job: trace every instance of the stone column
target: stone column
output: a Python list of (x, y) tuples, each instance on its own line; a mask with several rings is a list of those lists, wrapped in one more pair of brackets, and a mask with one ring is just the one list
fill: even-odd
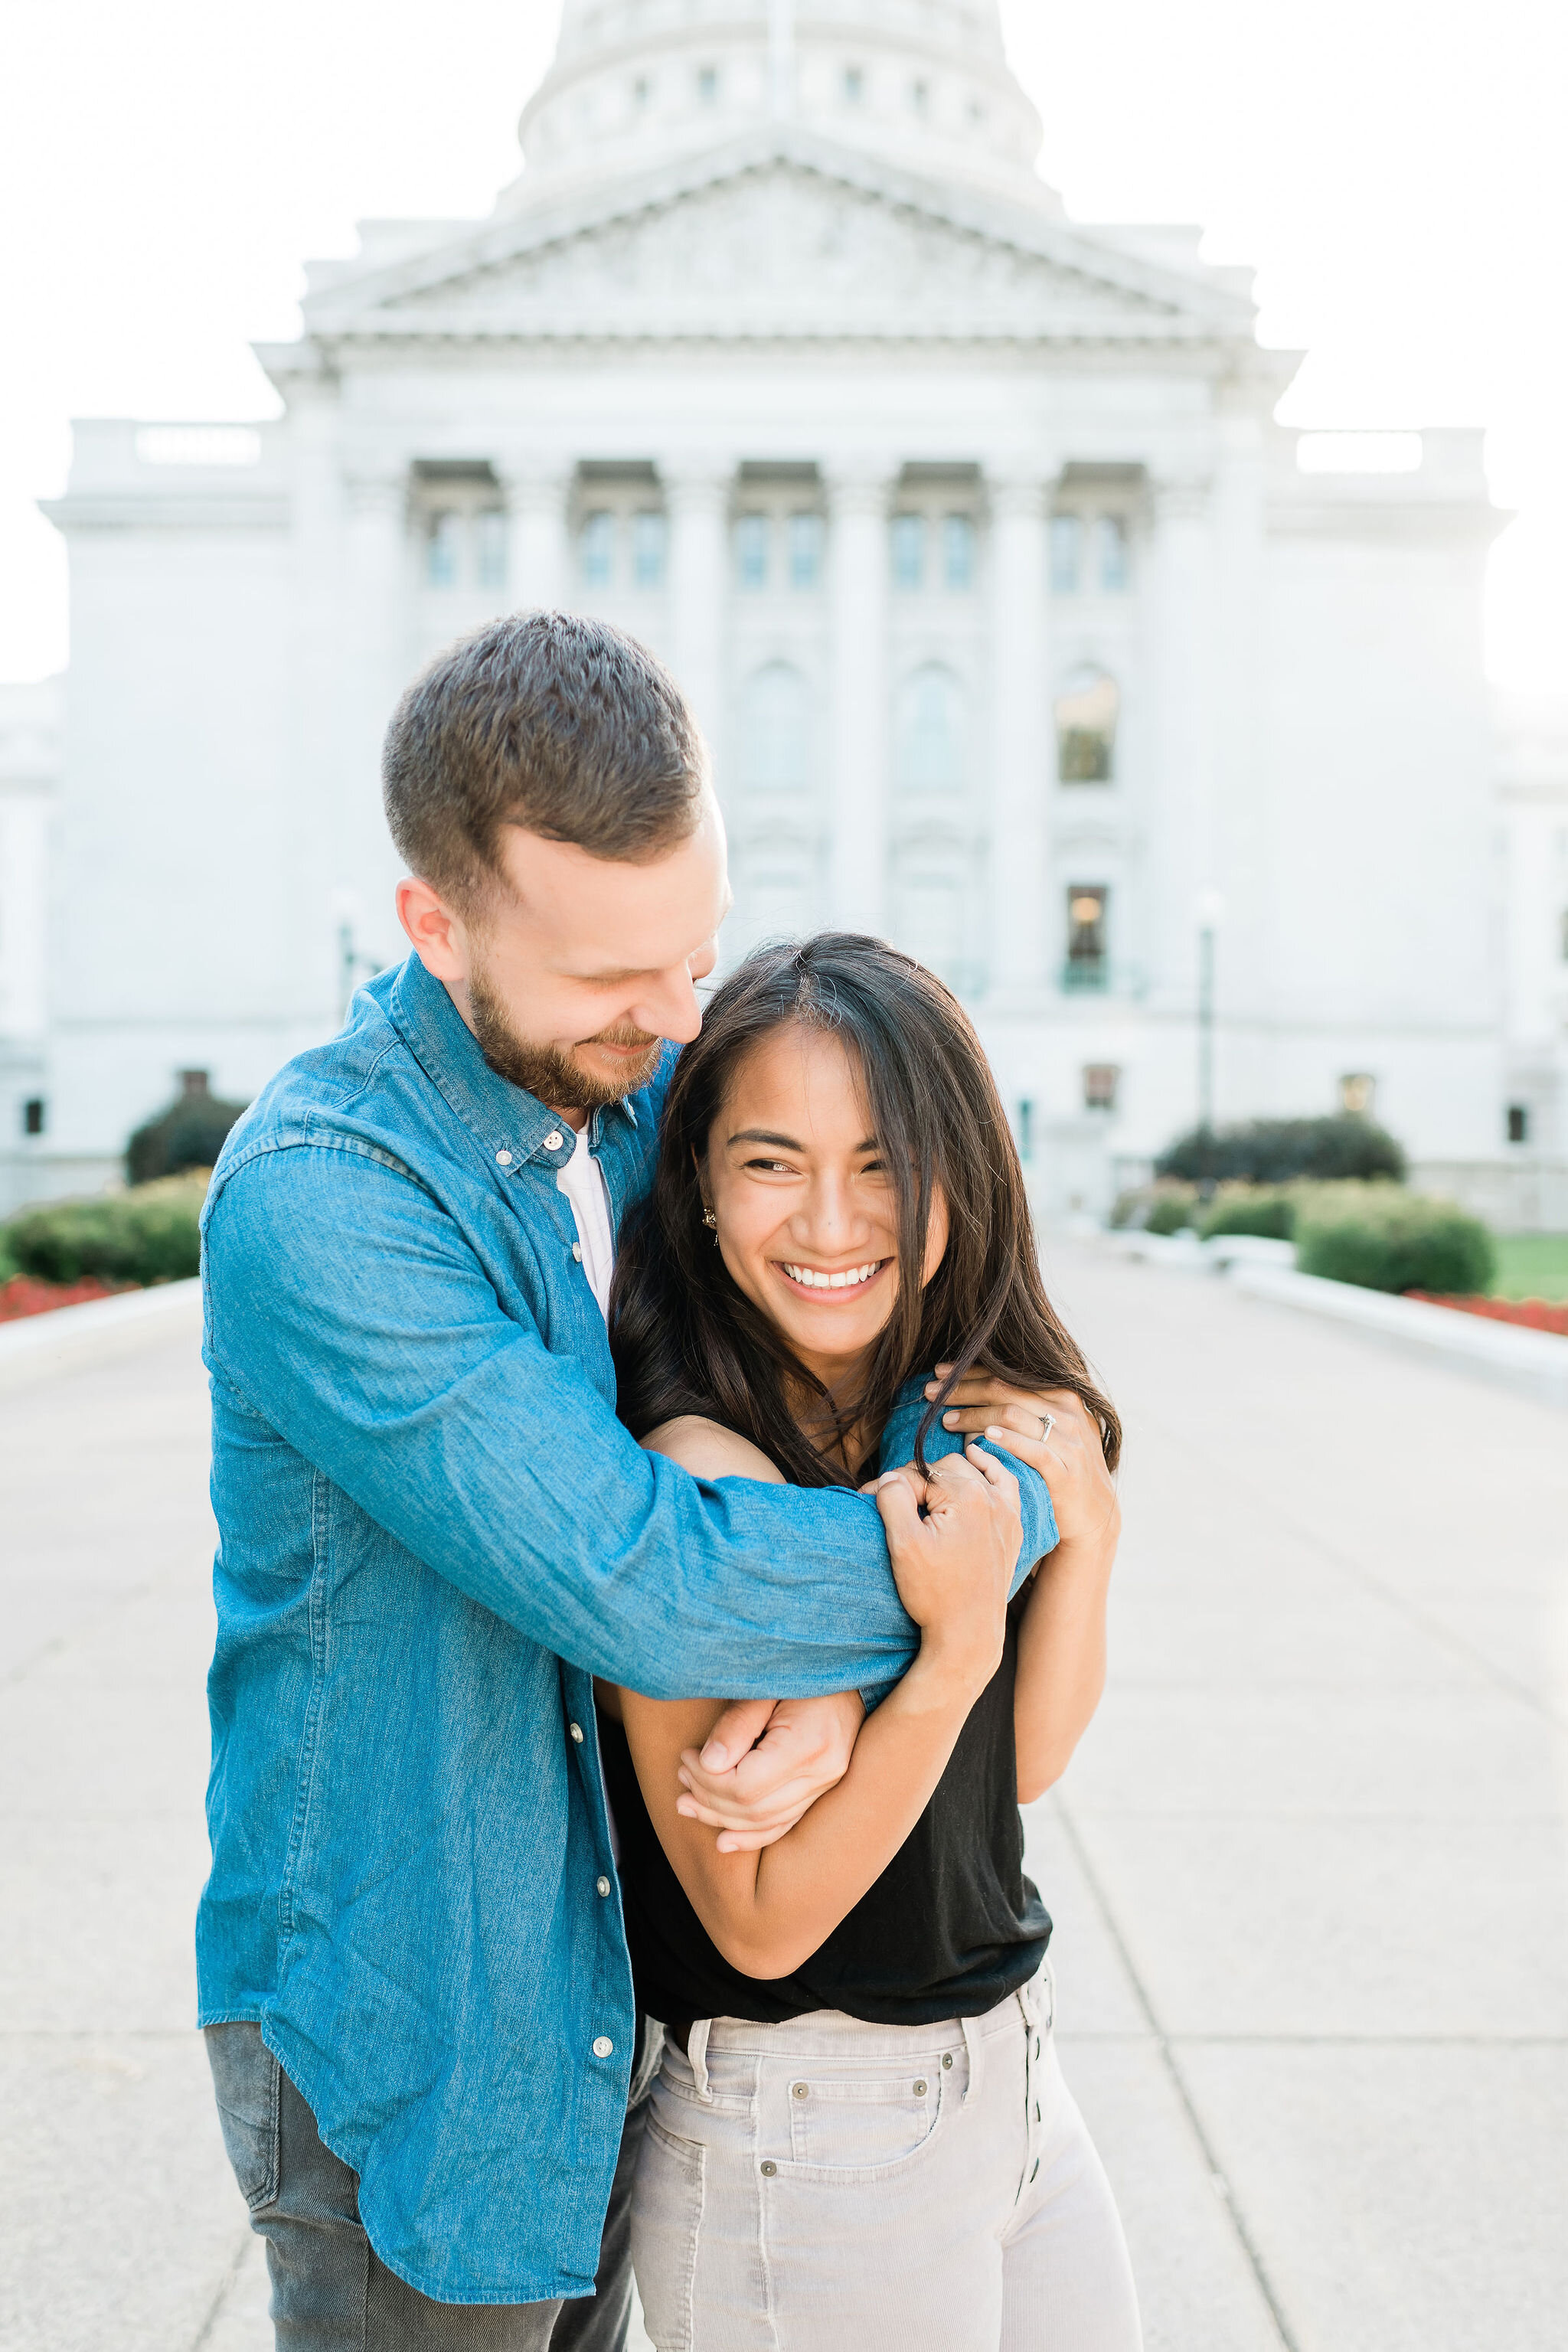
[(1216, 883), (1214, 559), (1211, 490), (1208, 474), (1184, 470), (1155, 481), (1149, 644), (1152, 657), (1153, 719), (1149, 802), (1149, 961), (1155, 1001), (1175, 1007), (1195, 1004), (1200, 906)]
[(507, 601), (511, 611), (570, 609), (574, 602), (568, 512), (575, 469), (568, 460), (519, 460), (499, 462), (496, 467), (508, 516)]
[(347, 723), (344, 767), (336, 785), (336, 892), (340, 916), (355, 932), (354, 952), (372, 965), (395, 954), (401, 940), (390, 898), (402, 867), (387, 834), (381, 797), (381, 751), (388, 722), (414, 667), (409, 592), (411, 556), (408, 542), (408, 468), (405, 460), (352, 457), (345, 465), (349, 677), (343, 683)]
[(668, 572), (669, 661), (675, 677), (689, 701), (709, 745), (721, 794), (724, 777), (723, 625), (727, 577), (727, 518), (733, 468), (730, 463), (698, 464), (679, 458), (659, 467), (669, 524)]
[(827, 894), (831, 923), (841, 929), (885, 936), (889, 919), (889, 551), (887, 542), (892, 467), (869, 465), (828, 474), (829, 576), (832, 681), (830, 723), (831, 827)]
[(991, 804), (990, 849), (994, 928), (989, 975), (994, 993), (1037, 992), (1046, 984), (1050, 926), (1046, 901), (1047, 807), (1055, 765), (1047, 585), (1046, 525), (1047, 481), (1045, 468), (995, 478), (991, 483), (990, 615), (994, 787)]

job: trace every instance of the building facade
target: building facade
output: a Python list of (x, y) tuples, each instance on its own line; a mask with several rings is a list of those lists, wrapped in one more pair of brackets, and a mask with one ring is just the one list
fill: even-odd
[(1258, 345), (1246, 273), (1201, 262), (1198, 231), (1075, 224), (1036, 171), (1039, 121), (1007, 67), (991, 0), (567, 0), (556, 61), (522, 113), (523, 169), (485, 220), (366, 223), (355, 257), (311, 267), (300, 340), (258, 351), (284, 413), (258, 427), (81, 423), (68, 493), (48, 509), (71, 547), (72, 647), (58, 814), (42, 1137), (24, 1138), (34, 1190), (95, 1181), (187, 1068), (234, 1097), (338, 1023), (353, 982), (398, 952), (377, 748), (400, 687), (437, 647), (499, 611), (549, 604), (603, 613), (669, 662), (707, 731), (731, 835), (737, 902), (725, 949), (831, 923), (885, 934), (936, 967), (972, 1004), (1047, 1204), (1086, 1209), (1194, 1118), (1372, 1108), (1424, 1161), (1506, 1161), (1510, 1084), (1492, 724), (1479, 659), (1481, 569), (1495, 529), (1475, 432), (1406, 436), (1405, 471), (1308, 470), (1272, 415), (1300, 358)]

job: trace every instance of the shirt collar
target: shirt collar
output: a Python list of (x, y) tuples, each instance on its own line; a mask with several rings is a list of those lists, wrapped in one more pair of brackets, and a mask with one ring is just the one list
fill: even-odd
[[(427, 971), (416, 953), (411, 953), (394, 977), (389, 1000), (390, 1017), (413, 1055), (500, 1173), (510, 1178), (536, 1159), (558, 1170), (571, 1160), (575, 1145), (575, 1132), (536, 1097), (493, 1072), (444, 985)], [(605, 1106), (608, 1117), (622, 1119), (635, 1130), (638, 1118), (631, 1097)], [(595, 1112), (589, 1129), (591, 1145), (600, 1141), (605, 1113)]]

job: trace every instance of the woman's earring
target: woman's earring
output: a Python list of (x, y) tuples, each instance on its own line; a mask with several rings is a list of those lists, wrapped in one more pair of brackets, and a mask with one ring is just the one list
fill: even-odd
[(718, 1243), (717, 1226), (718, 1223), (715, 1212), (710, 1208), (706, 1208), (703, 1213), (703, 1224), (713, 1232), (715, 1246)]

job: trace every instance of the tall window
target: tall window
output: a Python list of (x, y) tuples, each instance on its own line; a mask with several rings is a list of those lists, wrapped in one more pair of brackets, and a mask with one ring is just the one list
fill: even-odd
[(499, 507), (480, 508), (475, 518), (476, 566), (479, 584), (487, 589), (503, 588), (507, 578), (507, 534), (505, 511)]
[(958, 678), (943, 665), (930, 662), (917, 669), (905, 683), (899, 699), (896, 730), (896, 775), (900, 789), (910, 793), (962, 792), (965, 774), (964, 697)]
[(758, 590), (767, 585), (769, 563), (770, 517), (764, 512), (745, 512), (737, 517), (734, 530), (734, 545), (736, 575), (739, 585), (746, 590)]
[(667, 545), (667, 520), (663, 512), (657, 509), (641, 509), (635, 513), (632, 522), (632, 554), (634, 584), (642, 589), (656, 589), (662, 586), (665, 577)]
[(1085, 1066), (1082, 1073), (1084, 1106), (1086, 1109), (1111, 1113), (1116, 1109), (1121, 1072), (1117, 1066), (1099, 1064)]
[(799, 511), (790, 515), (788, 521), (788, 559), (790, 585), (796, 590), (813, 590), (821, 583), (825, 532), (823, 517), (815, 511)]
[(810, 753), (809, 696), (805, 677), (790, 664), (773, 661), (752, 674), (743, 689), (742, 711), (742, 779), (746, 789), (761, 791), (803, 791), (809, 782)]
[(1508, 1106), (1506, 1112), (1506, 1139), (1510, 1144), (1526, 1144), (1530, 1139), (1530, 1114), (1528, 1105), (1516, 1103)]
[(1340, 1084), (1341, 1108), (1344, 1113), (1371, 1118), (1375, 1113), (1376, 1080), (1372, 1074), (1360, 1072), (1342, 1075)]
[(428, 584), (437, 587), (449, 587), (457, 584), (459, 573), (462, 525), (462, 516), (457, 509), (444, 509), (431, 512), (426, 523), (426, 577)]
[(589, 512), (584, 519), (580, 535), (580, 556), (581, 574), (584, 585), (595, 587), (608, 586), (612, 582), (614, 571), (616, 520), (614, 513), (606, 509)]
[(942, 522), (942, 567), (944, 585), (951, 591), (967, 592), (974, 585), (975, 532), (973, 518), (965, 513), (952, 513), (944, 517)]
[(1106, 593), (1123, 593), (1130, 585), (1129, 543), (1126, 521), (1121, 515), (1102, 514), (1095, 520), (1096, 567), (1099, 588)]
[(1067, 955), (1063, 983), (1070, 990), (1087, 992), (1102, 991), (1109, 985), (1108, 920), (1109, 888), (1104, 885), (1069, 884), (1067, 893)]
[(697, 74), (697, 93), (700, 103), (705, 106), (711, 106), (717, 103), (719, 93), (719, 73), (717, 68), (710, 65), (700, 68)]
[(1080, 517), (1071, 513), (1061, 513), (1051, 516), (1049, 529), (1049, 575), (1052, 593), (1058, 594), (1074, 594), (1079, 587), (1082, 529)]
[(1076, 669), (1055, 706), (1058, 743), (1058, 775), (1064, 784), (1109, 782), (1113, 778), (1116, 734), (1119, 713), (1119, 691), (1115, 681), (1107, 674), (1087, 665)]
[(842, 82), (843, 94), (846, 102), (852, 105), (858, 105), (863, 100), (865, 87), (864, 70), (857, 65), (845, 68)]
[(894, 515), (891, 525), (891, 551), (893, 581), (898, 589), (908, 591), (920, 590), (923, 585), (925, 578), (927, 523), (925, 516), (918, 513), (906, 512)]

